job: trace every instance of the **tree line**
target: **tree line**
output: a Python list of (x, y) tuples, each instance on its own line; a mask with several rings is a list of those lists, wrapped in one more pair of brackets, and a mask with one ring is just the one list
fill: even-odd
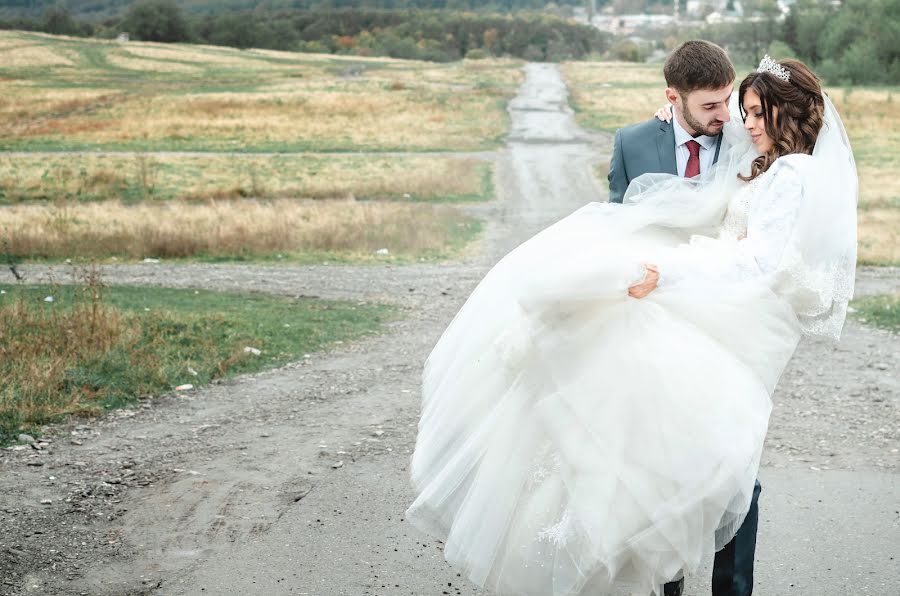
[(733, 24), (709, 25), (696, 30), (682, 30), (677, 33), (678, 40), (697, 37), (713, 41), (727, 48), (734, 61), (752, 65), (767, 52), (775, 58), (795, 57), (811, 65), (827, 82), (835, 84), (900, 84), (900, 0), (844, 0), (839, 4), (818, 0), (797, 0), (784, 18), (780, 18), (773, 1), (756, 0), (754, 16)]
[(187, 15), (173, 0), (140, 0), (130, 6), (122, 18), (95, 23), (76, 20), (64, 7), (50, 7), (39, 20), (18, 19), (0, 23), (0, 27), (42, 31), (53, 34), (91, 36), (110, 38), (126, 31), (132, 39), (145, 41), (198, 43), (246, 48), (250, 47), (283, 50), (427, 60), (441, 62), (491, 56), (509, 56), (530, 60), (553, 61), (581, 58), (606, 51), (610, 36), (594, 28), (563, 19), (537, 13), (499, 14), (428, 10), (382, 10), (272, 11), (259, 9), (208, 15)]
[[(393, 10), (428, 9), (505, 13), (543, 10), (550, 6), (564, 7), (585, 6), (585, 0), (450, 0), (177, 0), (177, 4), (187, 15), (206, 15), (245, 10), (259, 10), (279, 12), (293, 10)], [(0, 18), (24, 17), (29, 18), (40, 17), (48, 8), (63, 7), (76, 19), (97, 21), (121, 17), (134, 0), (0, 0)], [(605, 5), (610, 0), (594, 0), (597, 7)], [(671, 0), (646, 0), (650, 2), (671, 2)]]
[[(231, 46), (442, 61), (491, 56), (511, 56), (531, 60), (555, 61), (597, 55), (629, 60), (643, 60), (653, 48), (671, 49), (681, 39), (704, 38), (725, 46), (736, 63), (753, 64), (765, 53), (779, 57), (796, 57), (810, 64), (830, 83), (900, 84), (900, 0), (845, 0), (838, 4), (824, 0), (797, 0), (784, 19), (773, 0), (744, 0), (748, 16), (740, 22), (686, 27), (682, 24), (655, 36), (657, 40), (641, 45), (630, 40), (617, 40), (595, 29), (545, 14), (473, 12), (445, 10), (418, 10), (425, 6), (492, 6), (512, 10), (547, 4), (534, 0), (391, 0), (254, 0), (255, 9), (199, 14), (209, 0), (138, 0), (120, 17), (97, 22), (75, 19), (65, 7), (55, 5), (45, 9), (42, 17), (0, 20), (0, 28), (38, 30), (56, 34), (113, 37), (123, 30), (139, 41), (192, 42)], [(407, 10), (351, 10), (339, 8), (348, 4), (411, 8)], [(251, 0), (220, 0), (219, 9), (227, 5), (242, 6)], [(674, 0), (643, 0), (648, 3), (669, 4)], [(93, 0), (116, 4), (127, 0)], [(308, 10), (328, 5), (330, 10)], [(186, 14), (191, 6), (199, 13)], [(36, 3), (41, 0), (11, 0)]]

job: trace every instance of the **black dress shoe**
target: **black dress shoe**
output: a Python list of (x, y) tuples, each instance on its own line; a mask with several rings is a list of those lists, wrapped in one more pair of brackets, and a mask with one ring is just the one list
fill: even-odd
[(684, 578), (681, 579), (675, 582), (668, 583), (664, 585), (663, 596), (682, 596), (683, 591), (684, 587)]

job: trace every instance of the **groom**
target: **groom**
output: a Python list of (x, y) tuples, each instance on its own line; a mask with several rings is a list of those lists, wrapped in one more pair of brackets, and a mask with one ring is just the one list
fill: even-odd
[(735, 72), (724, 50), (717, 45), (704, 41), (688, 41), (673, 51), (664, 64), (664, 74), (667, 85), (665, 92), (666, 98), (673, 107), (674, 117), (670, 123), (654, 119), (617, 130), (608, 176), (610, 190), (609, 201), (621, 203), (626, 190), (632, 180), (645, 173), (667, 173), (687, 177), (696, 176), (715, 164), (722, 149), (724, 124), (730, 120), (729, 105), (734, 86)]
[[(654, 119), (621, 129), (616, 134), (608, 176), (610, 202), (622, 202), (627, 188), (632, 180), (645, 173), (668, 173), (685, 177), (696, 176), (710, 168), (724, 151), (722, 134), (724, 123), (730, 120), (729, 107), (735, 76), (733, 66), (722, 48), (707, 41), (688, 41), (672, 52), (665, 62), (666, 96), (673, 109), (674, 117), (669, 123)], [(753, 568), (758, 519), (758, 499), (761, 488), (758, 481), (754, 488), (750, 509), (742, 525), (732, 541), (716, 554), (713, 569), (712, 596), (751, 596), (753, 587)], [(685, 582), (683, 578), (664, 586), (664, 596), (681, 596)]]

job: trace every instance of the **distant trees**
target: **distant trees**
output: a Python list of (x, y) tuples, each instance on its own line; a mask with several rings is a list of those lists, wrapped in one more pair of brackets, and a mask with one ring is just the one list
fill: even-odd
[(592, 53), (601, 53), (607, 49), (609, 36), (591, 27), (552, 17), (534, 14), (510, 16), (438, 11), (300, 11), (276, 13), (257, 10), (195, 19), (192, 23), (196, 41), (240, 47), (257, 47), (367, 56), (388, 56), (396, 58), (429, 60), (442, 62), (461, 59), (474, 50), (473, 56), (514, 56), (528, 59), (553, 61), (580, 58)]
[(247, 19), (244, 15), (237, 13), (226, 13), (213, 18), (211, 25), (200, 39), (214, 45), (224, 45), (244, 49), (252, 47), (260, 47), (259, 40), (264, 37), (266, 32), (254, 19)]
[[(125, 6), (131, 0), (96, 0), (79, 4), (76, 18), (56, 0), (7, 0), (0, 9), (0, 28), (44, 31), (55, 34), (111, 36), (125, 30), (138, 40), (172, 42), (191, 41), (244, 48), (255, 47), (285, 50), (446, 61), (485, 56), (511, 56), (531, 60), (555, 61), (602, 54), (621, 60), (643, 61), (652, 47), (625, 39), (615, 39), (601, 31), (550, 15), (588, 4), (587, 0), (404, 0), (178, 0), (139, 0), (129, 6), (123, 17), (108, 19), (101, 24), (76, 21), (78, 14), (108, 14)], [(678, 39), (705, 38), (725, 46), (736, 63), (755, 63), (766, 51), (776, 57), (791, 55), (811, 64), (828, 82), (900, 84), (900, 0), (796, 0), (784, 19), (774, 0), (743, 0), (746, 18), (737, 23), (673, 28), (657, 36), (656, 48), (670, 49)], [(596, 0), (597, 7), (611, 3), (623, 10), (670, 12), (676, 0)], [(31, 15), (44, 13), (41, 17), (7, 16), (17, 6)]]
[(802, 2), (791, 11), (791, 17), (786, 25), (791, 24), (793, 29), (785, 28), (785, 41), (796, 51), (801, 59), (808, 60), (817, 65), (820, 74), (830, 80), (851, 83), (871, 82), (900, 84), (900, 0), (845, 0), (838, 10), (813, 5), (809, 2)]
[(704, 38), (723, 45), (736, 62), (748, 64), (758, 61), (763, 54), (770, 53), (774, 58), (795, 57), (811, 65), (821, 77), (830, 83), (869, 83), (900, 84), (900, 0), (845, 0), (839, 5), (820, 0), (797, 0), (783, 20), (770, 0), (757, 0), (752, 4), (745, 3), (745, 7), (755, 7), (755, 13), (738, 23), (704, 27), (698, 30), (682, 30), (678, 32), (680, 38)]
[[(61, 6), (53, 6), (44, 11), (42, 19), (42, 30), (50, 34), (76, 36), (85, 34), (84, 27), (80, 26), (72, 17), (68, 9)], [(88, 33), (90, 32), (90, 28), (88, 28)]]
[(735, 31), (733, 43), (757, 59), (767, 51), (775, 57), (782, 57), (786, 45), (790, 54), (814, 66), (819, 75), (833, 83), (900, 83), (900, 0), (845, 0), (839, 5), (813, 0), (798, 0), (781, 23), (777, 21), (774, 14), (760, 13), (764, 17), (753, 22), (753, 28), (747, 25)]
[[(550, 4), (552, 9), (564, 9), (568, 12), (575, 7), (585, 7), (588, 0), (177, 0), (187, 16), (216, 15), (230, 12), (255, 10), (273, 12), (300, 10), (310, 11), (347, 10), (434, 10), (473, 11), (493, 13), (510, 13), (522, 11), (544, 11)], [(80, 20), (105, 21), (109, 19), (120, 19), (131, 4), (133, 0), (0, 0), (0, 19), (38, 19), (47, 8), (62, 4), (71, 11), (73, 18)], [(667, 3), (671, 7), (671, 0), (639, 0), (650, 4)], [(598, 9), (612, 0), (594, 0)]]
[(144, 41), (169, 42), (182, 42), (190, 40), (190, 31), (187, 20), (174, 0), (139, 0), (129, 7), (122, 22), (121, 28), (129, 33), (133, 38)]

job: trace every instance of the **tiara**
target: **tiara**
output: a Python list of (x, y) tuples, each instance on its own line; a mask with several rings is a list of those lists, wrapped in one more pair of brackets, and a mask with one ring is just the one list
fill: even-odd
[(790, 82), (790, 72), (776, 62), (767, 54), (760, 62), (757, 72), (762, 73), (767, 72), (781, 79), (786, 82)]

